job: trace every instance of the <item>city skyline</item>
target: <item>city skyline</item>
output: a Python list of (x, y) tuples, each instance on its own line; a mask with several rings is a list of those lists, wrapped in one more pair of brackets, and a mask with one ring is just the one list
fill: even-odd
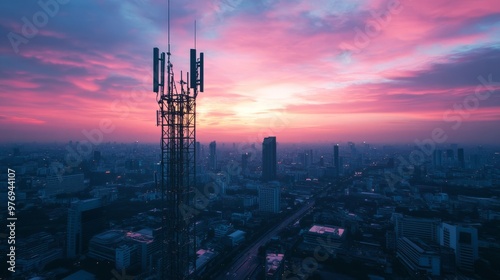
[[(410, 142), (431, 138), (436, 128), (446, 135), (446, 143), (495, 144), (500, 142), (500, 99), (498, 93), (500, 86), (500, 20), (500, 4), (491, 0), (479, 4), (466, 1), (356, 1), (342, 2), (213, 0), (209, 1), (172, 1), (171, 25), (172, 33), (172, 58), (176, 79), (188, 70), (188, 50), (194, 46), (194, 21), (197, 20), (197, 47), (206, 53), (206, 86), (197, 103), (197, 136), (199, 141), (244, 142), (274, 135), (282, 142)], [(156, 100), (151, 88), (151, 54), (153, 45), (166, 50), (166, 1), (97, 2), (47, 1), (29, 4), (8, 2), (1, 11), (0, 32), (4, 34), (0, 48), (1, 98), (0, 126), (4, 132), (0, 142), (62, 142), (94, 139), (98, 142), (158, 142), (159, 130), (156, 126)]]

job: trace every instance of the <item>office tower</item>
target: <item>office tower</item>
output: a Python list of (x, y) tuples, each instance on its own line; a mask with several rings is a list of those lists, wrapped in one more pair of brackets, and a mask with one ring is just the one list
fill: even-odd
[(364, 147), (364, 151), (365, 153), (369, 153), (370, 151), (370, 144), (369, 144), (364, 141), (363, 143)]
[(217, 173), (215, 176), (215, 183), (218, 187), (219, 188), (221, 193), (224, 194), (226, 194), (227, 183), (228, 179), (225, 174), (226, 173)]
[(452, 149), (447, 149), (446, 151), (446, 155), (448, 159), (453, 159), (454, 157), (454, 150)]
[(334, 163), (335, 173), (335, 177), (338, 177), (340, 173), (340, 169), (339, 152), (339, 145), (337, 144), (338, 145), (334, 145)]
[(216, 171), (217, 169), (217, 162), (216, 145), (216, 141), (212, 141), (214, 142), (210, 142), (209, 147), (209, 167), (212, 171)]
[(243, 155), (242, 153), (241, 160), (241, 168), (243, 173), (247, 173), (246, 172), (248, 168), (248, 162), (250, 155), (249, 153), (244, 153)]
[(339, 175), (342, 174), (343, 174), (344, 162), (344, 157), (339, 157)]
[(440, 244), (447, 247), (454, 249), (455, 253), (455, 260), (458, 268), (464, 271), (474, 271), (474, 263), (479, 258), (478, 253), (478, 234), (477, 229), (466, 225), (457, 225), (446, 223), (442, 223), (440, 230)]
[(262, 179), (265, 181), (271, 181), (276, 179), (277, 162), (276, 153), (276, 137), (268, 137), (264, 139), (263, 143), (262, 156)]
[(354, 158), (357, 152), (355, 145), (355, 143), (353, 142), (348, 142), (348, 145), (350, 149), (351, 154), (351, 158), (352, 157)]
[(447, 149), (446, 152), (446, 163), (450, 166), (455, 164), (455, 159), (454, 150), (452, 149)]
[(464, 150), (463, 148), (459, 148), (457, 151), (458, 156), (459, 166), (461, 168), (465, 168), (465, 161), (464, 154)]
[(67, 237), (67, 257), (72, 258), (76, 257), (86, 252), (91, 238), (94, 235), (100, 232), (104, 229), (104, 221), (102, 203), (100, 199), (96, 198), (97, 199), (92, 199), (77, 201), (73, 202), (68, 210)]
[(304, 151), (304, 153), (299, 153), (300, 161), (303, 167), (310, 167), (312, 163), (312, 158), (311, 156), (312, 150), (308, 150)]
[(196, 154), (195, 158), (196, 164), (197, 166), (201, 164), (201, 146), (200, 142), (196, 142), (195, 147), (195, 154)]
[(271, 185), (267, 185), (265, 186), (261, 186), (259, 189), (259, 211), (265, 212), (278, 213), (279, 213), (280, 209), (280, 190), (279, 186)]
[(434, 150), (433, 155), (433, 166), (436, 167), (441, 167), (442, 165), (442, 151), (440, 150)]
[(426, 242), (430, 241), (433, 242), (438, 242), (438, 234), (439, 226), (441, 221), (438, 219), (434, 219), (418, 218), (414, 217), (404, 216), (398, 213), (394, 213), (393, 218), (395, 221), (395, 228), (396, 238), (406, 237), (409, 238), (418, 238)]

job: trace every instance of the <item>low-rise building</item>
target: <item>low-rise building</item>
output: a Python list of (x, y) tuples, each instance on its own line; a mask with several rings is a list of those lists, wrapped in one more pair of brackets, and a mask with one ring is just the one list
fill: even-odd
[(304, 240), (305, 250), (313, 250), (317, 247), (327, 250), (330, 254), (334, 254), (342, 245), (345, 239), (345, 229), (340, 227), (320, 225), (313, 225), (303, 236)]
[(407, 269), (415, 274), (429, 274), (433, 276), (441, 276), (441, 268), (440, 257), (439, 253), (431, 248), (420, 239), (412, 239), (404, 237), (398, 238), (397, 258), (400, 259)]
[(246, 234), (245, 232), (240, 230), (237, 230), (230, 234), (226, 236), (226, 244), (229, 246), (236, 246), (240, 244), (245, 240), (245, 236)]
[(266, 257), (265, 270), (265, 279), (268, 280), (277, 280), (282, 279), (284, 271), (284, 254), (267, 253)]

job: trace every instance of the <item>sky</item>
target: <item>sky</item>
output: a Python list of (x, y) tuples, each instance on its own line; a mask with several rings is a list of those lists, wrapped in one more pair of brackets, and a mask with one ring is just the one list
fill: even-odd
[[(194, 28), (196, 20), (196, 48), (205, 54), (205, 91), (197, 97), (197, 137), (199, 141), (246, 142), (261, 142), (265, 136), (276, 136), (279, 142), (322, 142), (359, 141), (397, 143), (429, 140), (438, 142), (500, 144), (500, 1), (494, 0), (307, 0), (170, 0), (171, 62), (176, 76), (189, 70), (189, 49), (194, 47)], [(37, 1), (2, 1), (0, 7), (0, 142), (88, 141), (93, 142), (160, 142), (161, 130), (156, 125), (156, 97), (152, 90), (152, 48), (167, 51), (167, 0), (41, 0)]]

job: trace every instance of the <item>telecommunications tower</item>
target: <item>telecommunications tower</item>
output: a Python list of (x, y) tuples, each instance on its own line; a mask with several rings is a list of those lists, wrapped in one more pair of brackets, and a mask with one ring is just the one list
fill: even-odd
[(184, 78), (181, 71), (179, 82), (175, 81), (171, 62), (170, 43), (170, 1), (168, 1), (168, 42), (167, 53), (160, 52), (158, 48), (153, 48), (153, 90), (156, 94), (159, 107), (157, 111), (157, 126), (161, 126), (161, 152), (159, 185), (162, 193), (161, 269), (160, 269), (161, 279), (175, 280), (180, 279), (190, 279), (196, 268), (195, 240), (194, 205), (194, 197), (196, 173), (195, 153), (196, 137), (196, 98), (199, 92), (203, 92), (204, 84), (204, 57), (202, 52), (197, 59), (196, 49), (190, 49), (190, 71)]

